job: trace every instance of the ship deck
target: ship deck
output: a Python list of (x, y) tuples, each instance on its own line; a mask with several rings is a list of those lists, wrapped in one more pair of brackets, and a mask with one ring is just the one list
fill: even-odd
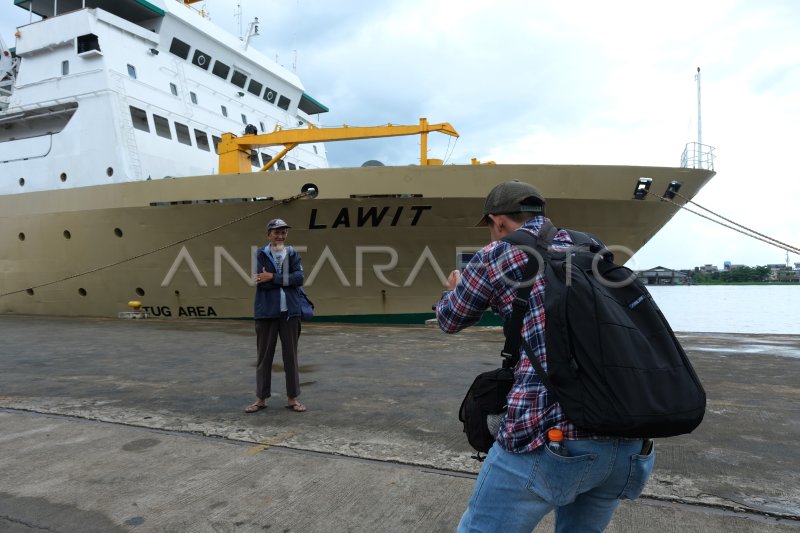
[[(457, 420), (457, 409), (473, 375), (497, 365), (502, 333), (495, 328), (474, 328), (450, 337), (433, 328), (304, 324), (300, 344), (302, 399), (310, 409), (301, 415), (284, 409), (282, 370), (276, 357), (273, 397), (268, 410), (246, 415), (242, 408), (254, 399), (254, 329), (251, 321), (182, 321), (33, 317), (0, 315), (0, 496), (0, 530), (27, 531), (40, 528), (64, 531), (240, 531), (263, 530), (322, 531), (452, 531), (465, 507), (478, 469)], [(693, 434), (657, 441), (656, 469), (641, 500), (623, 503), (608, 531), (800, 531), (800, 480), (796, 475), (800, 429), (800, 336), (705, 334), (679, 334), (709, 395), (708, 410), (703, 423)], [(772, 345), (781, 356), (756, 353)], [(536, 531), (552, 530), (552, 515)]]

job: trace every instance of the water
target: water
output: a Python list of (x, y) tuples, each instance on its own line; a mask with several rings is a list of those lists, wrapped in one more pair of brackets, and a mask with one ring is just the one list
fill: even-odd
[(696, 286), (648, 286), (650, 292), (675, 331), (684, 332), (757, 333), (788, 334), (800, 334), (800, 285), (728, 285)]

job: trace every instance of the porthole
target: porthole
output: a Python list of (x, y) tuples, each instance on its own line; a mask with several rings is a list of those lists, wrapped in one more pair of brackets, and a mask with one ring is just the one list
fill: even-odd
[(140, 297), (145, 295), (145, 292), (143, 288), (137, 287), (135, 291), (138, 296), (140, 296)]
[(106, 173), (108, 177), (114, 176), (113, 175), (114, 171), (112, 167), (108, 167), (106, 170)]
[(86, 289), (82, 288), (79, 288), (78, 291), (79, 295), (84, 296), (88, 295)]
[(114, 234), (118, 237), (122, 237), (123, 235), (123, 233), (121, 229), (119, 228), (115, 228), (114, 230)]
[(26, 288), (26, 293), (29, 295), (34, 295), (34, 290), (32, 288), (28, 288), (27, 290)]
[(64, 182), (67, 180), (67, 176), (66, 173), (61, 173), (60, 175), (60, 179), (63, 183)]
[(175, 290), (174, 292), (176, 296), (180, 296), (180, 292), (179, 290)]
[(64, 230), (63, 234), (64, 238), (69, 239), (71, 239), (71, 232), (68, 230)]
[(25, 185), (25, 179), (23, 178), (19, 178), (18, 182), (21, 187)]
[(24, 233), (20, 232), (18, 235), (18, 237), (20, 241), (24, 241), (26, 237)]

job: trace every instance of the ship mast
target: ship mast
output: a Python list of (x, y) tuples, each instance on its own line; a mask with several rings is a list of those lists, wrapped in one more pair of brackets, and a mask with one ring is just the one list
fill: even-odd
[(702, 138), (701, 115), (701, 80), (700, 67), (697, 67), (697, 73), (695, 77), (697, 84), (697, 107), (698, 111), (697, 126), (698, 130), (697, 139), (698, 145), (702, 145)]
[(243, 49), (247, 50), (250, 39), (254, 36), (260, 35), (259, 30), (259, 22), (256, 16), (253, 21), (249, 23), (246, 36), (245, 33), (244, 35), (242, 22), (243, 18), (243, 13), (241, 5), (238, 1), (236, 9), (235, 16), (237, 20), (239, 28), (239, 38), (243, 43)]

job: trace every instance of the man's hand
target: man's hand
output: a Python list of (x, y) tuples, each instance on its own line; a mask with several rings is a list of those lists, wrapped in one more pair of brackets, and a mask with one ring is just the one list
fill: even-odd
[(257, 283), (268, 282), (273, 280), (274, 274), (266, 271), (266, 269), (262, 267), (262, 272), (257, 273), (255, 276), (255, 280)]
[(449, 274), (448, 279), (448, 284), (447, 286), (450, 291), (454, 290), (460, 279), (461, 275), (459, 270), (454, 270)]

